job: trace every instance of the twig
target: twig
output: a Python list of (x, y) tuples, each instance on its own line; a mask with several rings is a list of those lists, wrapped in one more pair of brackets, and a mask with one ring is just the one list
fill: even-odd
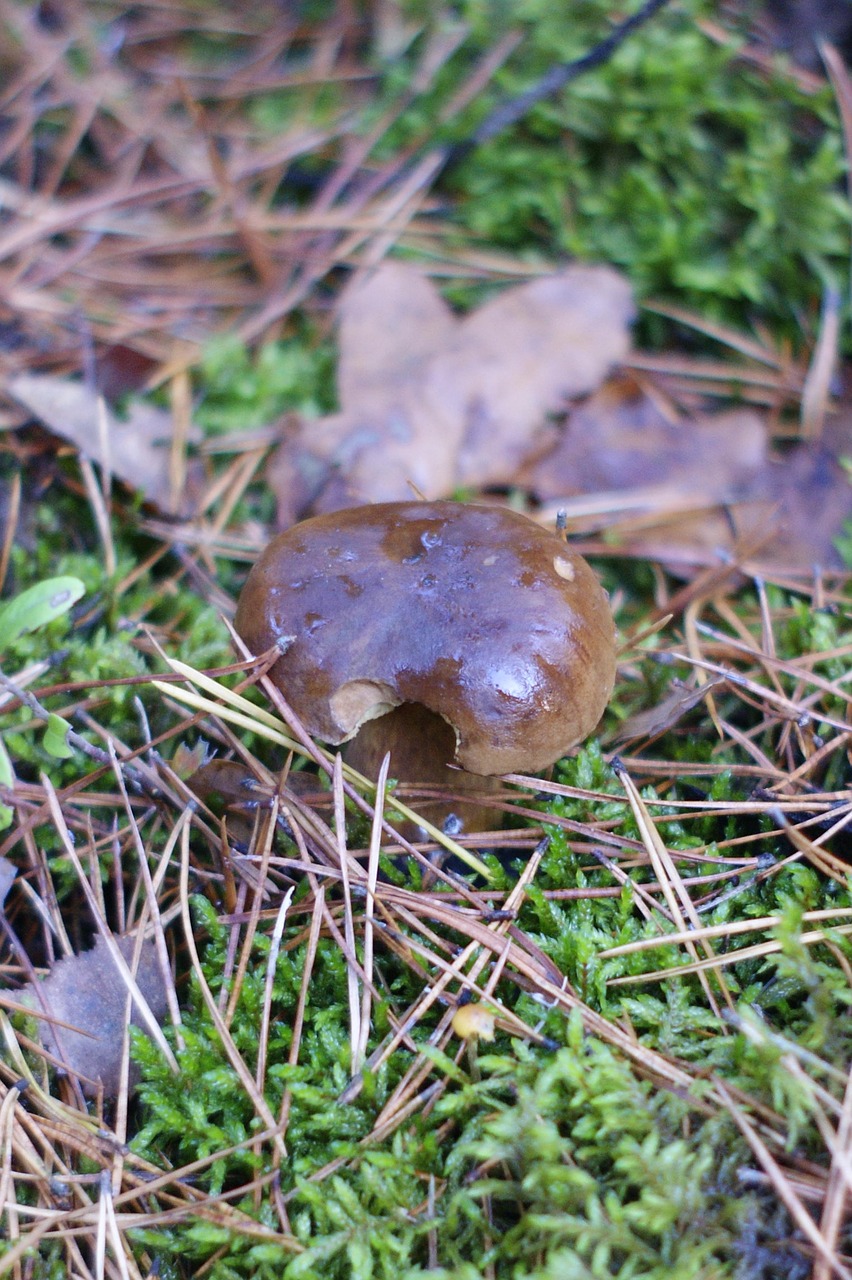
[[(0, 670), (0, 685), (31, 711), (36, 718), (47, 723), (50, 714), (34, 695), (19, 686)], [(90, 743), (69, 726), (67, 730), (67, 740), (70, 745), (78, 749), (100, 764), (111, 766), (113, 762), (108, 752)], [(141, 783), (141, 779), (134, 770), (130, 770), (134, 783)]]
[(490, 140), (516, 123), (541, 101), (557, 92), (579, 76), (604, 64), (628, 37), (667, 4), (669, 0), (647, 0), (637, 12), (616, 26), (607, 37), (580, 58), (554, 66), (533, 86), (522, 94), (499, 105), (476, 130), (471, 138), (448, 149), (444, 167), (455, 166), (475, 148)]

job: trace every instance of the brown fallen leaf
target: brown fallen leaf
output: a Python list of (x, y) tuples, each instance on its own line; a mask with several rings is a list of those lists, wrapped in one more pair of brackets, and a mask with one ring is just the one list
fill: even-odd
[(426, 391), (439, 403), (455, 402), (465, 421), (457, 468), (457, 482), (465, 485), (511, 483), (537, 437), (542, 435), (548, 415), (565, 410), (569, 401), (596, 388), (613, 366), (627, 355), (634, 308), (630, 290), (625, 278), (610, 268), (576, 266), (503, 292), (463, 320), (457, 345), (429, 365)]
[[(124, 420), (107, 411), (108, 457), (103, 459), (99, 428), (99, 407), (97, 394), (79, 381), (57, 376), (22, 374), (10, 379), (7, 391), (50, 431), (73, 444), (87, 457), (100, 464), (106, 461), (107, 470), (160, 509), (168, 511), (170, 503), (170, 444), (173, 433), (173, 419), (167, 411), (138, 400), (131, 401)], [(181, 497), (190, 505), (201, 474), (192, 464)], [(194, 441), (201, 437), (198, 433), (189, 438)], [(171, 513), (189, 515), (189, 511)]]
[(627, 281), (610, 268), (577, 266), (506, 290), (463, 319), (453, 317), (434, 285), (415, 267), (387, 262), (365, 281), (356, 281), (344, 295), (340, 310), (339, 413), (317, 421), (290, 422), (269, 474), (278, 502), (278, 522), (283, 528), (308, 513), (366, 502), (406, 499), (415, 490), (427, 498), (446, 496), (460, 485), (512, 484), (522, 460), (551, 439), (547, 416), (564, 409), (571, 398), (593, 391), (611, 367), (627, 354), (633, 305)]
[(673, 679), (669, 690), (655, 706), (636, 713), (625, 720), (611, 740), (620, 744), (640, 738), (654, 738), (671, 728), (685, 715), (703, 700), (717, 686), (723, 682), (722, 677), (714, 677), (702, 685), (690, 688), (677, 679)]
[[(786, 572), (811, 574), (815, 569), (843, 569), (844, 562), (836, 543), (852, 513), (852, 482), (834, 452), (824, 445), (807, 442), (793, 446), (784, 456), (770, 459), (740, 500), (707, 510), (683, 513), (654, 525), (649, 520), (642, 531), (629, 537), (631, 553), (660, 561), (690, 576), (696, 567), (729, 560), (747, 565), (748, 571), (768, 576)], [(735, 573), (730, 579), (733, 585), (739, 580)]]
[(425, 493), (435, 485), (441, 493), (453, 486), (455, 448), (446, 447), (443, 437), (435, 430), (423, 439), (419, 390), (426, 361), (453, 342), (459, 322), (428, 277), (407, 265), (389, 262), (367, 278), (356, 280), (343, 294), (338, 311), (340, 340), (337, 376), (338, 399), (344, 410), (319, 420), (288, 419), (284, 424), (282, 444), (269, 464), (268, 477), (277, 501), (279, 527), (286, 527), (313, 510), (329, 510), (363, 502), (412, 496), (408, 481)]
[(811, 570), (818, 566), (825, 568), (842, 568), (844, 563), (836, 541), (852, 514), (852, 477), (839, 460), (852, 449), (852, 433), (843, 444), (844, 432), (830, 429), (821, 442), (804, 442), (794, 446), (783, 456), (773, 460), (761, 475), (759, 493), (772, 508), (773, 536), (762, 556), (770, 565)]
[[(828, 418), (821, 440), (790, 442), (771, 449), (767, 424), (753, 409), (680, 417), (657, 387), (628, 375), (615, 377), (571, 413), (556, 445), (521, 472), (519, 479), (544, 505), (540, 516), (547, 521), (560, 506), (572, 520), (607, 528), (611, 549), (662, 562), (679, 574), (691, 575), (698, 566), (745, 563), (750, 571), (768, 573), (844, 567), (836, 542), (852, 512), (852, 485), (841, 459), (852, 454), (852, 407)], [(728, 579), (732, 585), (740, 579), (733, 569)]]
[(9, 860), (0, 855), (0, 908), (1, 910), (9, 891), (17, 875), (17, 868)]
[(542, 502), (581, 493), (628, 491), (660, 484), (706, 501), (731, 501), (749, 488), (766, 462), (767, 430), (759, 415), (747, 409), (682, 419), (662, 396), (652, 395), (647, 385), (629, 375), (614, 377), (570, 414), (554, 448), (528, 469), (521, 478)]
[[(42, 1042), (46, 1050), (66, 1063), (69, 1071), (81, 1078), (84, 1093), (95, 1094), (99, 1081), (106, 1096), (114, 1096), (119, 1089), (122, 1048), (124, 1039), (127, 988), (105, 942), (100, 938), (90, 951), (60, 959), (40, 983), (37, 995), (30, 987), (26, 1000), (35, 1007), (45, 1009), (52, 1017), (78, 1030), (39, 1019)], [(165, 985), (153, 942), (145, 941), (142, 948), (136, 979), (139, 988), (158, 1022), (165, 1019), (168, 1009)], [(131, 966), (136, 942), (133, 936), (125, 935), (114, 939), (126, 962)], [(134, 1003), (131, 1023), (140, 1025), (138, 1010)], [(131, 1062), (131, 1083), (135, 1077)]]
[(271, 809), (274, 797), (278, 797), (282, 811), (279, 821), (286, 825), (286, 810), (290, 803), (301, 799), (310, 804), (322, 803), (323, 792), (316, 776), (306, 772), (289, 772), (286, 784), (266, 782), (255, 776), (243, 762), (236, 760), (209, 759), (185, 777), (186, 784), (195, 795), (217, 815), (221, 813), (226, 820), (229, 840), (249, 848), (258, 810)]
[(338, 309), (340, 342), (337, 376), (337, 388), (340, 405), (358, 407), (362, 413), (383, 413), (408, 383), (417, 380), (425, 362), (449, 348), (455, 339), (460, 322), (428, 277), (409, 265), (388, 261), (370, 276), (355, 279), (344, 292)]

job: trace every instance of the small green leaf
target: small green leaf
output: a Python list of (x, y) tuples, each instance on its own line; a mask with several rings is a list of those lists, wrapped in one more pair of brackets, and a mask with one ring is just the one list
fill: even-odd
[(9, 601), (0, 608), (0, 647), (8, 646), (24, 634), (47, 624), (68, 611), (85, 592), (84, 584), (76, 577), (65, 576), (48, 579), (29, 588)]
[(69, 727), (66, 721), (59, 715), (50, 712), (44, 738), (44, 747), (53, 756), (60, 759), (67, 759), (73, 755), (73, 751), (68, 742), (68, 735)]
[[(0, 737), (0, 784), (10, 788), (14, 786), (14, 774), (11, 762), (2, 739)], [(11, 825), (14, 815), (12, 809), (5, 805), (0, 805), (0, 831), (6, 830)]]

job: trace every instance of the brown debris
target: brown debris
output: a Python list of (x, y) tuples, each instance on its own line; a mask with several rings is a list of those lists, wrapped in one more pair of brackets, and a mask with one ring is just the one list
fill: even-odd
[(673, 680), (669, 689), (660, 702), (654, 706), (632, 715), (623, 722), (613, 740), (619, 743), (637, 739), (653, 739), (677, 725), (686, 714), (701, 703), (716, 686), (722, 683), (721, 678), (717, 677), (693, 688), (678, 679)]
[[(85, 1092), (95, 1093), (98, 1082), (109, 1097), (115, 1095), (119, 1089), (128, 989), (106, 942), (99, 937), (93, 949), (80, 954), (66, 957), (53, 965), (48, 976), (40, 982), (37, 993), (30, 991), (30, 999), (35, 1008), (44, 1008), (56, 1022), (40, 1020), (41, 1037), (46, 1050), (66, 1065), (68, 1071), (80, 1077)], [(166, 989), (153, 942), (144, 942), (135, 978), (138, 987), (157, 1021), (165, 1020), (168, 1010)], [(130, 935), (113, 939), (124, 958), (132, 968), (136, 939)], [(142, 1025), (136, 1004), (130, 1021), (135, 1025)]]
[(730, 565), (729, 585), (741, 580), (736, 568), (768, 576), (844, 567), (837, 543), (852, 508), (849, 476), (841, 461), (852, 445), (852, 413), (843, 407), (828, 418), (820, 439), (770, 442), (771, 418), (752, 409), (739, 409), (710, 413), (697, 410), (684, 414), (648, 375), (625, 375), (612, 379), (570, 414), (555, 446), (521, 473), (519, 479), (544, 505), (542, 517), (549, 521), (558, 508), (566, 510), (575, 527), (607, 529), (608, 550), (657, 561), (687, 577), (703, 566)]
[(576, 494), (615, 490), (624, 491), (645, 486), (666, 484), (706, 500), (730, 501), (746, 489), (765, 464), (767, 444), (766, 426), (756, 412), (745, 410), (682, 417), (659, 393), (652, 395), (648, 384), (628, 375), (610, 380), (595, 394), (572, 411), (553, 449), (529, 469), (528, 482), (537, 499), (545, 501)]
[[(51, 375), (22, 374), (9, 383), (8, 392), (49, 430), (76, 446), (83, 455), (95, 460), (148, 501), (164, 510), (170, 510), (172, 498), (170, 479), (170, 447), (174, 429), (173, 416), (167, 412), (143, 401), (132, 401), (124, 418), (120, 419), (108, 412), (104, 403), (81, 382)], [(182, 500), (189, 503), (200, 482), (200, 469), (196, 463), (183, 487)], [(99, 421), (104, 413), (106, 417), (102, 441)], [(195, 432), (192, 437), (197, 440), (200, 433)]]
[(591, 392), (614, 364), (627, 354), (633, 306), (626, 280), (610, 268), (577, 266), (506, 290), (463, 319), (455, 319), (431, 282), (414, 267), (387, 262), (365, 281), (357, 280), (344, 295), (340, 310), (339, 414), (289, 428), (269, 475), (279, 502), (278, 524), (284, 528), (303, 515), (368, 502), (403, 500), (416, 492), (427, 498), (443, 497), (462, 485), (486, 486), (512, 483), (524, 458), (549, 439), (546, 417), (563, 409), (570, 398)]

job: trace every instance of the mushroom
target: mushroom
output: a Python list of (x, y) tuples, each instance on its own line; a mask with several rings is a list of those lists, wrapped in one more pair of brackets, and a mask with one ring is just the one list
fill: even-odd
[[(235, 622), (237, 632), (255, 655), (278, 645), (282, 654), (269, 672), (311, 734), (332, 745), (348, 743), (347, 759), (354, 767), (374, 777), (380, 759), (390, 748), (392, 775), (408, 782), (449, 784), (454, 790), (483, 790), (483, 776), (542, 770), (593, 731), (612, 692), (615, 674), (615, 632), (607, 598), (592, 570), (558, 535), (507, 509), (445, 501), (410, 501), (358, 507), (310, 518), (275, 537), (253, 566), (240, 597)], [(455, 804), (469, 830), (480, 818)]]

